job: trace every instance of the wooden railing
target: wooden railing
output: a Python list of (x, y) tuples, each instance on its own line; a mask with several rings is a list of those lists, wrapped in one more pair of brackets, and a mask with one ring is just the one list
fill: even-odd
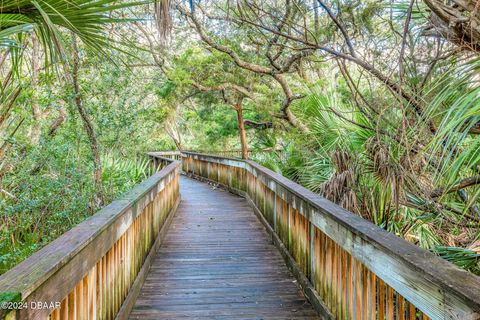
[(0, 277), (0, 318), (15, 319), (122, 319), (127, 316), (138, 293), (154, 253), (159, 246), (179, 201), (179, 177), (181, 164), (179, 161), (156, 159), (155, 168), (164, 167), (125, 195), (107, 206), (93, 216), (69, 231)]
[[(201, 150), (196, 152), (198, 152), (198, 153), (215, 155), (217, 156), (235, 158), (242, 158), (242, 150)], [(248, 154), (250, 158), (263, 157), (274, 152), (283, 153), (281, 152), (284, 152), (279, 149), (249, 149)]]
[[(259, 159), (263, 159), (270, 154), (275, 153), (279, 156), (280, 159), (283, 159), (285, 155), (283, 149), (279, 148), (268, 148), (264, 149), (249, 149), (248, 152), (250, 158)], [(207, 154), (224, 157), (235, 158), (242, 158), (242, 150), (203, 150), (199, 151), (195, 151), (198, 153)], [(181, 151), (160, 151), (158, 152), (149, 152), (148, 155), (154, 157), (161, 157), (170, 159), (181, 160)]]
[(158, 152), (148, 152), (147, 154), (150, 158), (152, 161), (152, 163), (156, 168), (159, 164), (161, 166), (167, 164), (171, 160), (181, 160), (181, 152), (179, 151), (162, 151)]
[(183, 152), (183, 172), (218, 183), (232, 191), (247, 198), (266, 227), (271, 232), (274, 243), (278, 246), (310, 301), (325, 318), (348, 319), (458, 319), (467, 320), (480, 319), (480, 282), (479, 278), (388, 232), (330, 202), (322, 197), (275, 173), (253, 162), (188, 152)]

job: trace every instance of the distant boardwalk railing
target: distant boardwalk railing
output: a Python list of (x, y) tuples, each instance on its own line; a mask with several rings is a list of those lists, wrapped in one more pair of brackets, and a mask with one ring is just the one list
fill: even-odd
[(150, 158), (151, 159), (154, 166), (163, 165), (167, 164), (170, 160), (181, 160), (181, 152), (179, 151), (162, 151), (158, 152), (148, 152), (147, 154)]
[(179, 178), (181, 162), (159, 157), (154, 166), (157, 169), (163, 168), (122, 197), (108, 205), (93, 216), (69, 231), (0, 277), (0, 318), (15, 319), (103, 319), (126, 318), (139, 290), (150, 260), (158, 247), (179, 201)]
[(249, 200), (264, 223), (289, 264), (310, 301), (325, 318), (348, 319), (460, 319), (465, 320), (480, 319), (480, 278), (456, 267), (452, 264), (398, 237), (347, 211), (314, 193), (254, 162), (190, 152), (182, 152), (184, 172), (216, 182)]
[[(284, 159), (284, 153), (283, 149), (279, 148), (267, 148), (265, 149), (249, 149), (248, 153), (251, 158), (258, 159), (263, 159), (267, 156), (276, 153), (280, 159)], [(214, 155), (223, 157), (234, 158), (242, 158), (242, 150), (204, 150), (200, 151), (194, 151), (197, 153)], [(168, 158), (170, 159), (181, 160), (181, 151), (161, 151), (157, 152), (149, 152), (148, 155), (158, 157)]]

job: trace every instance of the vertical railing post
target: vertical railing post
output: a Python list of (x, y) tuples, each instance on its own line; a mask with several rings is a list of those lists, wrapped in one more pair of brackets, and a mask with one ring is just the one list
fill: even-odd
[(276, 183), (273, 181), (269, 182), (272, 184), (273, 188), (270, 189), (273, 191), (273, 226), (274, 230), (278, 235), (277, 217), (277, 200), (276, 202), (277, 196), (277, 192)]
[[(315, 260), (316, 262), (315, 253), (315, 228), (312, 224), (310, 220), (308, 223), (309, 232), (310, 236), (310, 246), (309, 273), (308, 277), (312, 284), (314, 283), (315, 271)], [(310, 210), (312, 210), (311, 207)]]

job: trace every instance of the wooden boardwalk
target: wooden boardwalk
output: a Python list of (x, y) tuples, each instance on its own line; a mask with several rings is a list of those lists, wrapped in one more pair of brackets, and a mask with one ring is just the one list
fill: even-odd
[(303, 295), (294, 278), (287, 268), (280, 254), (270, 241), (267, 234), (245, 199), (219, 189), (213, 190), (211, 186), (182, 176), (181, 181), (181, 202), (164, 242), (156, 256), (134, 307), (130, 315), (130, 319), (180, 319), (184, 318), (207, 319), (318, 319), (317, 314)]

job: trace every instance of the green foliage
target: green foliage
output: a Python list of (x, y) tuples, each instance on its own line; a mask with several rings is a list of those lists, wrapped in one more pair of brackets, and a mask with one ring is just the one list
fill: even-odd
[(478, 274), (480, 274), (480, 254), (474, 251), (463, 248), (442, 246), (433, 246), (432, 251), (440, 256), (445, 259), (453, 263), (462, 268)]
[(160, 86), (156, 92), (159, 97), (165, 99), (163, 98), (167, 98), (175, 89), (175, 87), (176, 87), (174, 82), (170, 80), (167, 80), (164, 84)]
[(17, 292), (1, 292), (0, 295), (0, 303), (5, 302), (17, 302), (21, 301), (21, 293)]
[[(95, 201), (95, 195), (97, 191), (94, 187), (92, 174), (92, 164), (88, 156), (88, 149), (84, 144), (79, 150), (67, 140), (60, 145), (58, 139), (54, 142), (42, 145), (30, 151), (30, 155), (22, 161), (21, 165), (13, 172), (4, 177), (3, 184), (11, 190), (15, 190), (16, 198), (4, 198), (0, 203), (2, 227), (0, 231), (0, 273), (4, 272), (68, 230), (75, 225), (96, 212), (99, 208)], [(129, 159), (119, 155), (108, 154), (103, 157), (102, 165), (104, 169), (102, 179), (107, 203), (133, 187), (147, 176), (147, 159)]]
[(119, 3), (114, 0), (77, 0), (73, 1), (65, 0), (31, 1), (14, 0), (5, 2), (0, 5), (0, 45), (12, 47), (20, 44), (15, 41), (15, 36), (34, 30), (52, 58), (58, 56), (62, 59), (65, 48), (62, 28), (69, 30), (78, 36), (85, 44), (104, 54), (105, 50), (113, 44), (105, 35), (104, 30), (105, 26), (114, 22), (120, 22), (122, 19), (112, 17), (109, 12), (137, 5), (141, 2), (129, 2)]
[[(68, 83), (59, 83), (55, 77), (42, 72), (37, 88), (24, 90), (17, 100), (12, 117), (20, 117), (25, 119), (14, 136), (5, 141), (8, 151), (0, 156), (0, 179), (2, 191), (0, 195), (0, 273), (4, 272), (99, 210), (98, 193), (93, 180), (93, 160), (84, 127), (75, 107), (74, 95)], [(88, 49), (83, 52), (83, 63), (80, 75), (80, 85), (86, 110), (92, 118), (102, 154), (102, 191), (104, 202), (108, 203), (147, 177), (148, 173), (147, 160), (143, 157), (146, 151), (170, 148), (170, 144), (162, 134), (155, 116), (158, 112), (150, 97), (154, 96), (155, 86), (144, 86), (145, 72), (136, 73), (91, 54)], [(48, 133), (49, 126), (57, 119), (62, 104), (66, 106), (65, 119), (52, 137)], [(35, 98), (44, 114), (44, 118), (37, 120), (31, 118), (31, 100)], [(31, 140), (33, 126), (41, 127), (39, 141)]]
[[(130, 190), (136, 184), (142, 181), (148, 177), (149, 164), (149, 160), (145, 157), (134, 159), (129, 159), (118, 155), (116, 156), (110, 153), (104, 156), (102, 160), (103, 174), (102, 179), (107, 190)], [(109, 198), (113, 198), (120, 192), (115, 192)]]

